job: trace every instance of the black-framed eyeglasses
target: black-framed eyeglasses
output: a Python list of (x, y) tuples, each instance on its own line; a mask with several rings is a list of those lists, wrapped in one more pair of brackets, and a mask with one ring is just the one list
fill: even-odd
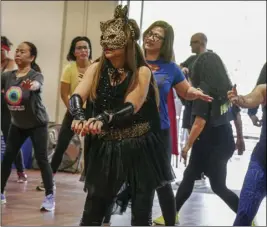
[(87, 50), (90, 49), (86, 46), (78, 46), (74, 49), (79, 50)]
[(149, 38), (152, 37), (153, 41), (156, 42), (161, 41), (159, 40), (164, 40), (164, 36), (163, 38), (161, 35), (154, 33), (152, 31), (148, 32), (145, 36), (145, 38)]

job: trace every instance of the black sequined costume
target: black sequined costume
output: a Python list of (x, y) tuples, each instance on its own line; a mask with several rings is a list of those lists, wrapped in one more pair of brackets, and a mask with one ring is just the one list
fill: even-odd
[[(146, 100), (138, 113), (137, 113), (111, 125), (101, 134), (92, 138), (88, 155), (88, 163), (85, 184), (85, 188), (88, 193), (87, 200), (91, 200), (92, 205), (94, 197), (99, 199), (95, 203), (100, 204), (99, 198), (101, 198), (102, 204), (105, 209), (100, 208), (97, 214), (87, 210), (89, 205), (85, 205), (85, 209), (81, 225), (91, 225), (93, 220), (87, 220), (90, 216), (94, 216), (93, 224), (98, 225), (102, 223), (105, 213), (112, 203), (118, 194), (123, 195), (122, 190), (126, 188), (131, 189), (132, 209), (132, 225), (151, 225), (151, 220), (148, 220), (151, 216), (154, 193), (155, 189), (164, 185), (174, 180), (174, 174), (168, 160), (163, 143), (160, 138), (160, 120), (155, 98), (155, 92), (151, 83)], [(115, 86), (111, 85), (108, 73), (110, 65), (106, 63), (101, 75), (97, 91), (97, 97), (94, 103), (93, 112), (93, 116), (100, 114), (107, 110), (112, 110), (118, 108), (123, 105), (128, 87), (133, 73), (128, 72), (125, 80)], [(125, 193), (126, 197), (129, 194)]]

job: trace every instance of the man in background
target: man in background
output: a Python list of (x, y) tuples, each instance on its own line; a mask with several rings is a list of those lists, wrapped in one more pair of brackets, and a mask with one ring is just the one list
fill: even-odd
[[(211, 50), (207, 50), (207, 36), (203, 33), (197, 33), (192, 36), (190, 41), (191, 51), (194, 55), (192, 55), (183, 62), (180, 65), (180, 67), (190, 84), (190, 78), (192, 74), (192, 70), (194, 63), (200, 54)], [(187, 140), (188, 135), (190, 131), (192, 125), (191, 123), (191, 119), (192, 101), (183, 100), (180, 98), (184, 106), (183, 119), (182, 124), (182, 128), (186, 130), (185, 133), (186, 133), (185, 140)], [(196, 180), (200, 180), (205, 179), (205, 178), (203, 174), (199, 176), (198, 176)]]

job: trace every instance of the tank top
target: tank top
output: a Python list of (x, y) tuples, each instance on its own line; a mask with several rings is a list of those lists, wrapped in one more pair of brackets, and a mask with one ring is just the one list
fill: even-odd
[[(111, 85), (110, 79), (108, 73), (108, 65), (103, 67), (102, 72), (100, 76), (99, 84), (97, 90), (97, 97), (93, 104), (93, 116), (98, 116), (96, 115), (101, 114), (105, 111), (113, 111), (117, 109), (119, 110), (123, 105), (128, 88), (130, 84), (133, 73), (131, 71), (127, 72), (126, 77), (121, 83), (115, 86)], [(149, 88), (146, 100), (143, 105), (137, 113), (118, 122), (109, 125), (109, 128), (122, 129), (129, 128), (136, 124), (149, 123), (150, 130), (155, 131), (160, 131), (160, 123), (159, 112), (156, 103), (155, 92), (151, 82)], [(153, 79), (152, 72), (151, 73), (151, 80)]]

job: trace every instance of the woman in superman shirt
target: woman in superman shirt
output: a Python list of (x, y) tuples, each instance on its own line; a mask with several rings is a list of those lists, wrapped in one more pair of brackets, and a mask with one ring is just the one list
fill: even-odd
[[(200, 91), (190, 86), (185, 77), (175, 62), (172, 61), (174, 54), (173, 50), (174, 34), (173, 27), (164, 21), (156, 21), (143, 33), (143, 46), (146, 59), (152, 70), (158, 86), (160, 97), (160, 115), (161, 123), (162, 139), (166, 147), (166, 151), (171, 159), (172, 150), (171, 141), (170, 121), (168, 109), (168, 96), (173, 87), (178, 95), (186, 100), (202, 99), (209, 102), (213, 99)], [(172, 226), (179, 221), (175, 210), (175, 202), (171, 184), (169, 184), (161, 188), (157, 189), (158, 196), (163, 215), (164, 216), (154, 220), (154, 224)]]

